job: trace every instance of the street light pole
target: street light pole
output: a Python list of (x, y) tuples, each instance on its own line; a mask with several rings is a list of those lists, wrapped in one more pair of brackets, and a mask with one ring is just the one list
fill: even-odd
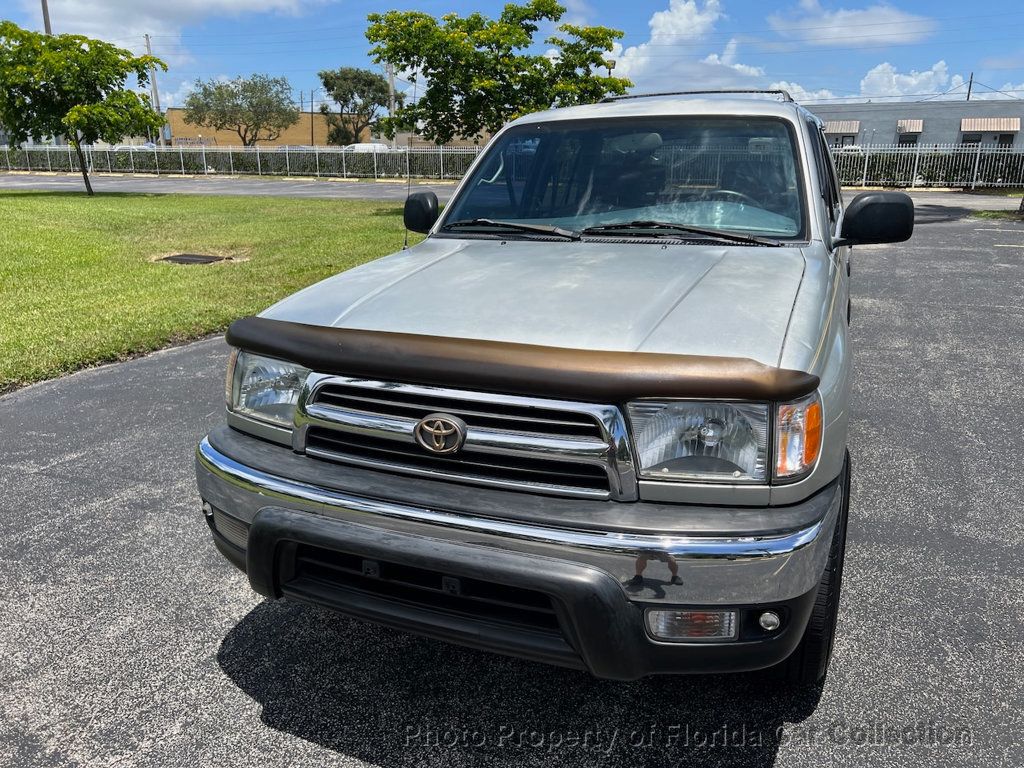
[(46, 35), (52, 35), (52, 31), (47, 0), (41, 0), (44, 29)]

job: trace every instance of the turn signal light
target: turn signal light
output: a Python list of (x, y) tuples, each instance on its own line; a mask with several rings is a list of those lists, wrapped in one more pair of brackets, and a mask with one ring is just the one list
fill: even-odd
[(776, 418), (775, 477), (781, 479), (796, 479), (810, 472), (819, 457), (822, 445), (823, 417), (821, 401), (818, 395), (815, 393), (799, 401), (779, 405)]
[(647, 609), (646, 620), (649, 632), (655, 639), (679, 642), (709, 642), (735, 640), (737, 631), (736, 611), (699, 611), (677, 610), (659, 610)]

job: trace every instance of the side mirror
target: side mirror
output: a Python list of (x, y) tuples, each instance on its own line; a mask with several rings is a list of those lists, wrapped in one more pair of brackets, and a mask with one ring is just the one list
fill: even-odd
[(409, 195), (404, 205), (404, 225), (410, 231), (427, 234), (439, 217), (439, 208), (438, 199), (435, 193), (431, 191), (419, 191)]
[(858, 195), (851, 201), (844, 214), (841, 233), (836, 245), (877, 244), (907, 241), (912, 236), (914, 225), (914, 203), (907, 194), (899, 192), (866, 192)]

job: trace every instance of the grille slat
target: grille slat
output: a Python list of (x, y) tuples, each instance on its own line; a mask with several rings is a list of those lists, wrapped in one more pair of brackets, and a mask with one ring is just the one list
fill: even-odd
[(439, 402), (396, 403), (378, 398), (348, 395), (341, 396), (328, 393), (317, 397), (317, 403), (369, 413), (419, 418), (426, 414), (434, 412), (445, 412), (473, 422), (475, 426), (507, 430), (512, 424), (519, 430), (551, 435), (600, 437), (600, 431), (591, 420), (572, 420), (534, 415), (527, 416), (497, 413), (471, 409), (456, 403), (447, 404)]
[[(300, 413), (307, 423), (304, 448), (308, 455), (321, 459), (465, 482), (558, 494), (606, 498), (612, 494), (607, 433), (597, 417), (585, 405), (574, 411), (565, 407), (570, 404), (532, 399), (514, 400), (510, 397), (333, 377), (315, 387), (308, 401), (300, 404)], [(437, 412), (463, 419), (474, 437), (455, 454), (433, 454), (417, 444), (407, 432), (401, 438), (392, 425), (402, 425), (400, 431), (410, 430), (417, 421)], [(486, 444), (499, 436), (516, 435), (508, 444)]]
[(437, 395), (418, 393), (413, 394), (392, 390), (367, 390), (359, 387), (333, 384), (318, 389), (314, 402), (373, 413), (403, 416), (419, 419), (431, 413), (442, 412), (451, 414), (472, 422), (476, 426), (509, 429), (510, 422), (516, 424), (516, 430), (547, 435), (590, 437), (601, 437), (600, 426), (586, 414), (513, 405), (488, 401), (464, 400)]
[(307, 436), (307, 452), (325, 452), (343, 455), (347, 454), (425, 468), (433, 468), (459, 474), (487, 476), (538, 482), (554, 485), (576, 485), (596, 489), (607, 488), (607, 472), (602, 468), (595, 465), (462, 451), (457, 458), (425, 453), (417, 446), (389, 440), (313, 427)]

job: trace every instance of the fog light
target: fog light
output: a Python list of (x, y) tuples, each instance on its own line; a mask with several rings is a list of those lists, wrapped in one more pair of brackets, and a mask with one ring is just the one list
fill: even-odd
[(710, 642), (736, 639), (736, 613), (732, 611), (702, 611), (656, 610), (647, 609), (646, 614), (647, 627), (651, 635), (658, 639), (680, 642)]
[(758, 622), (761, 628), (768, 632), (772, 632), (779, 628), (781, 620), (778, 614), (772, 611), (764, 611), (759, 617)]

